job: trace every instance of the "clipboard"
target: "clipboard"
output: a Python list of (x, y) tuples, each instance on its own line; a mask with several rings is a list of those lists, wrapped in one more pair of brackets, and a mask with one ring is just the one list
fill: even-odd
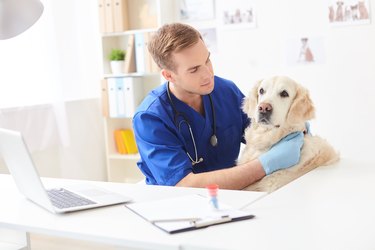
[(158, 200), (126, 204), (124, 206), (155, 226), (168, 233), (171, 234), (194, 230), (208, 227), (214, 225), (233, 222), (242, 220), (251, 219), (255, 217), (254, 215), (248, 212), (233, 208), (219, 201), (219, 208), (217, 209), (212, 208), (209, 198), (198, 194), (194, 194), (177, 197)]

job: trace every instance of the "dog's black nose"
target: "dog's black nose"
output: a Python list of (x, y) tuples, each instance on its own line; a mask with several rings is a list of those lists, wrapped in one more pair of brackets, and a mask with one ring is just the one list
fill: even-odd
[(268, 114), (266, 113), (271, 113), (272, 111), (272, 106), (268, 103), (260, 103), (258, 109), (259, 113)]

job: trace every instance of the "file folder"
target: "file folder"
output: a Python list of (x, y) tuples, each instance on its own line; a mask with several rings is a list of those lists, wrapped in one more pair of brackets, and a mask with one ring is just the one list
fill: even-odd
[(233, 208), (219, 201), (219, 209), (212, 208), (208, 197), (196, 194), (177, 197), (151, 201), (141, 202), (129, 204), (125, 204), (126, 207), (155, 226), (166, 232), (171, 234), (204, 228), (209, 226), (255, 218), (255, 216), (249, 212)]
[(138, 153), (138, 149), (136, 143), (133, 131), (130, 129), (123, 129), (125, 130), (121, 130), (121, 133), (122, 139), (125, 145), (127, 153), (130, 154), (134, 154)]
[(109, 107), (108, 88), (107, 81), (106, 79), (102, 79), (101, 82), (101, 98), (102, 114), (104, 117), (108, 117), (109, 115)]
[(146, 48), (145, 47), (144, 33), (136, 33), (135, 36), (135, 50), (136, 72), (141, 73), (145, 73), (146, 71), (145, 52)]
[(142, 82), (141, 78), (129, 77), (111, 77), (107, 79), (109, 111), (109, 117), (114, 118), (129, 118), (133, 116), (137, 106), (141, 103), (142, 99), (142, 90), (143, 92)]
[(132, 34), (128, 36), (126, 51), (125, 59), (124, 72), (127, 73), (136, 72), (135, 57), (134, 38), (134, 34)]
[(112, 0), (113, 21), (114, 28), (114, 32), (124, 32), (128, 30), (129, 29), (128, 10), (128, 5), (127, 0)]

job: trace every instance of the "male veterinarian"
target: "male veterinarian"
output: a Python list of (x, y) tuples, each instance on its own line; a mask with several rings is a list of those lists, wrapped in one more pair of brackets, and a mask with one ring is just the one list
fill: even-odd
[(136, 139), (141, 158), (137, 165), (146, 177), (146, 184), (194, 187), (203, 187), (214, 182), (224, 189), (241, 189), (277, 170), (287, 168), (298, 163), (300, 156), (300, 150), (303, 144), (303, 132), (290, 134), (257, 159), (235, 167), (244, 131), (249, 122), (247, 116), (242, 112), (241, 107), (244, 96), (233, 82), (216, 76), (214, 74), (209, 52), (197, 30), (185, 24), (174, 23), (162, 26), (151, 40), (148, 47), (153, 58), (160, 68), (163, 77), (168, 81), (148, 94), (134, 116), (133, 123)]

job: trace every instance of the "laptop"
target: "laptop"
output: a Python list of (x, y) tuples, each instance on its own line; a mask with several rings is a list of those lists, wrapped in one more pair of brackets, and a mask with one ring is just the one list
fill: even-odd
[(75, 186), (63, 187), (58, 187), (50, 189), (46, 189), (42, 182), (25, 143), (21, 133), (19, 132), (0, 128), (0, 156), (2, 156), (20, 192), (28, 199), (51, 212), (56, 213), (64, 213), (123, 203), (130, 201), (130, 198), (101, 188), (89, 185), (84, 186), (81, 184)]

